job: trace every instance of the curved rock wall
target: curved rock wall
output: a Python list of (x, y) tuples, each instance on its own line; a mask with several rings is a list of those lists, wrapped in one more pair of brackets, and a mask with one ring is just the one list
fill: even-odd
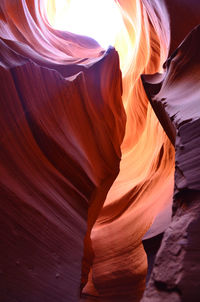
[[(0, 29), (1, 37), (1, 68), (0, 72), (1, 84), (0, 109), (1, 133), (1, 166), (1, 209), (0, 214), (1, 226), (1, 276), (0, 295), (2, 301), (67, 301), (79, 301), (80, 287), (85, 234), (89, 233), (103, 203), (108, 190), (118, 173), (121, 154), (120, 145), (123, 138), (126, 119), (121, 97), (122, 92), (121, 73), (119, 67), (118, 53), (112, 48), (105, 53), (94, 43), (95, 59), (88, 59), (83, 63), (77, 64), (81, 59), (67, 55), (71, 45), (65, 37), (61, 39), (58, 32), (49, 32), (45, 23), (38, 24), (31, 18), (37, 3), (29, 3), (30, 11), (25, 1), (2, 1), (1, 6), (2, 17)], [(58, 40), (64, 44), (61, 54), (56, 44), (51, 43), (51, 39)]]
[[(0, 289), (2, 302), (65, 301), (79, 302), (81, 289), (83, 301), (139, 301), (143, 294), (147, 269), (147, 259), (141, 240), (151, 238), (163, 232), (170, 223), (172, 198), (174, 185), (174, 151), (175, 135), (179, 170), (176, 167), (176, 187), (180, 190), (197, 190), (195, 178), (191, 176), (196, 170), (189, 154), (188, 137), (194, 142), (198, 139), (192, 129), (198, 122), (198, 115), (190, 123), (190, 108), (185, 97), (180, 115), (184, 117), (179, 127), (171, 122), (180, 106), (170, 93), (176, 96), (186, 88), (187, 94), (197, 90), (193, 80), (188, 84), (192, 73), (197, 81), (198, 71), (196, 60), (192, 66), (187, 59), (192, 52), (197, 57), (194, 32), (164, 65), (164, 74), (162, 65), (192, 27), (198, 23), (197, 1), (192, 1), (193, 9), (187, 10), (188, 4), (182, 2), (180, 13), (185, 20), (185, 27), (176, 21), (175, 7), (180, 8), (179, 1), (134, 0), (117, 2), (124, 20), (123, 28), (116, 40), (115, 47), (105, 51), (92, 39), (53, 29), (48, 20), (49, 13), (53, 16), (55, 0), (49, 0), (48, 12), (45, 8), (45, 0), (2, 0), (0, 4), (0, 76), (1, 80), (0, 113), (1, 132), (0, 143), (1, 236)], [(160, 93), (159, 102), (153, 103), (152, 94)], [(166, 232), (162, 246), (167, 242), (172, 233)], [(147, 289), (144, 299), (154, 299)], [(169, 102), (171, 117), (166, 108), (166, 97)], [(194, 193), (194, 209), (199, 195)], [(192, 101), (197, 105), (196, 93)], [(175, 291), (175, 300), (181, 292)], [(165, 282), (161, 280), (161, 292)], [(191, 14), (196, 17), (189, 22)], [(153, 287), (151, 278), (149, 288)], [(198, 154), (198, 148), (193, 150)], [(193, 205), (190, 210), (193, 214)]]
[[(199, 240), (197, 235), (199, 230), (199, 194), (200, 187), (199, 178), (200, 174), (199, 161), (199, 127), (200, 123), (199, 112), (200, 107), (199, 102), (199, 92), (200, 76), (199, 72), (200, 62), (200, 58), (197, 44), (200, 38), (200, 25), (190, 33), (165, 64), (166, 70), (160, 83), (155, 81), (155, 77), (148, 77), (145, 83), (145, 75), (143, 78), (151, 102), (166, 132), (170, 133), (170, 129), (174, 129), (174, 137), (171, 138), (175, 143), (176, 154), (175, 159), (175, 181), (173, 211), (173, 219), (165, 233), (161, 247), (158, 253), (150, 281), (142, 301), (190, 301), (195, 302), (199, 300), (200, 294), (199, 286), (200, 262), (199, 251), (200, 247)], [(164, 122), (168, 119), (168, 123)], [(158, 92), (158, 85), (160, 88)]]

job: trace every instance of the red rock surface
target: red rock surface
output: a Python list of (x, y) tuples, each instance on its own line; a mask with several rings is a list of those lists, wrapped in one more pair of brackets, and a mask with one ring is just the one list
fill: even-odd
[[(1, 202), (0, 219), (1, 223), (0, 301), (9, 301), (78, 301), (79, 297), (85, 234), (89, 234), (110, 186), (118, 173), (121, 154), (120, 147), (124, 133), (125, 115), (121, 98), (122, 88), (118, 54), (113, 48), (97, 56), (99, 48), (95, 45), (96, 60), (88, 59), (76, 65), (77, 57), (69, 57), (67, 53), (70, 49), (66, 41), (67, 33), (63, 40), (66, 48), (61, 57), (60, 50), (48, 40), (47, 47), (45, 33), (56, 39), (61, 40), (58, 32), (41, 32), (44, 24), (33, 24), (36, 31), (32, 31), (31, 20), (25, 2), (13, 1), (1, 1), (2, 18), (0, 30), (1, 34), (1, 62), (0, 79), (1, 86), (0, 109), (1, 133), (0, 147)], [(13, 12), (14, 8), (19, 11), (19, 15)]]
[[(165, 64), (166, 71), (162, 76), (162, 81), (156, 82), (158, 75), (155, 76), (143, 77), (144, 85), (150, 98), (152, 105), (169, 137), (175, 142), (176, 155), (175, 158), (175, 182), (173, 212), (173, 219), (165, 233), (160, 249), (156, 258), (155, 264), (149, 284), (146, 290), (142, 301), (146, 302), (151, 301), (155, 302), (160, 301), (180, 301), (184, 302), (189, 301), (194, 302), (199, 301), (200, 297), (199, 279), (200, 269), (200, 259), (199, 254), (200, 244), (197, 236), (199, 229), (199, 194), (200, 186), (199, 179), (200, 175), (199, 158), (199, 141), (200, 143), (199, 130), (200, 120), (199, 113), (200, 107), (199, 103), (200, 65), (200, 57), (197, 45), (200, 38), (200, 27), (198, 26), (190, 33)], [(173, 137), (171, 129), (173, 129), (174, 136)]]
[[(163, 70), (162, 65), (189, 31), (199, 22), (197, 1), (192, 1), (194, 9), (188, 7), (188, 2), (145, 0), (117, 1), (124, 20), (124, 27), (117, 37), (115, 47), (105, 51), (93, 39), (53, 29), (48, 20), (48, 13), (54, 15), (55, 1), (49, 0), (49, 12), (46, 12), (44, 2), (39, 0), (2, 0), (0, 4), (0, 107), (0, 187), (1, 193), (0, 216), (0, 297), (3, 302), (58, 302), (67, 301), (78, 302), (82, 290), (82, 301), (117, 301), (140, 301), (144, 291), (147, 268), (147, 257), (142, 244), (142, 239), (149, 239), (162, 233), (170, 223), (172, 198), (174, 185), (174, 147), (176, 127), (179, 131), (176, 141), (177, 151), (176, 186), (178, 190), (199, 190), (197, 177), (193, 178), (195, 164), (191, 159), (188, 138), (193, 141), (195, 146), (198, 117), (188, 104), (186, 95), (176, 104), (176, 96), (185, 91), (193, 96), (192, 103), (197, 105), (195, 91), (199, 71), (195, 69), (198, 49), (192, 40), (197, 41), (198, 29), (184, 43), (165, 64), (166, 72), (160, 75)], [(180, 209), (179, 198), (176, 204), (177, 211), (171, 228), (182, 215), (185, 233), (189, 234), (199, 195), (194, 192), (188, 214)], [(173, 237), (173, 231), (167, 231), (161, 249), (168, 253), (167, 245)], [(179, 8), (180, 15), (185, 21), (185, 26), (176, 20), (176, 12)], [(168, 99), (169, 111), (161, 105), (164, 97)], [(147, 290), (144, 299), (152, 300), (156, 291), (149, 295)], [(180, 267), (189, 262), (190, 253), (186, 253), (187, 262), (180, 261)], [(152, 98), (152, 94), (160, 94), (157, 102)], [(173, 115), (178, 111), (176, 123), (172, 123)], [(192, 122), (182, 125), (188, 119), (191, 112)], [(194, 55), (194, 64), (186, 59)], [(151, 101), (151, 105), (143, 88), (144, 81), (147, 94)], [(198, 148), (191, 151), (198, 157)], [(144, 77), (141, 81), (141, 74), (151, 75)], [(175, 300), (180, 295), (175, 292)], [(153, 288), (151, 279), (149, 288)], [(160, 265), (167, 264), (161, 260)], [(183, 280), (189, 278), (185, 274)]]

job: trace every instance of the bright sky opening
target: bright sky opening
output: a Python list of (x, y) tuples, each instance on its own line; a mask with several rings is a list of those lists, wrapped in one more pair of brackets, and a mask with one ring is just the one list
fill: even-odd
[[(49, 20), (50, 24), (56, 29), (62, 30), (69, 31), (73, 33), (81, 35), (88, 36), (96, 40), (103, 48), (107, 49), (109, 45), (114, 46), (117, 34), (119, 33), (120, 29), (123, 25), (122, 17), (118, 7), (114, 0), (54, 0), (55, 10), (55, 14), (53, 18)], [(47, 0), (48, 2), (53, 0)]]

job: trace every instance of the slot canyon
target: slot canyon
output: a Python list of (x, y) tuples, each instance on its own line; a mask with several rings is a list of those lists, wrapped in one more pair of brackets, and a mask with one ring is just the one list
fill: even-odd
[(200, 155), (200, 0), (0, 0), (0, 233), (0, 302), (200, 302), (200, 294)]

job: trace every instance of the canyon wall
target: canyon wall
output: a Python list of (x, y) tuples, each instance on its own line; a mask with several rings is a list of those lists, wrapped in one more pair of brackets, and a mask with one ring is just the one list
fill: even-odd
[[(122, 91), (121, 72), (119, 68), (119, 58), (117, 52), (111, 47), (106, 53), (93, 41), (87, 38), (83, 41), (73, 42), (73, 37), (57, 32), (50, 32), (44, 23), (37, 19), (36, 3), (29, 3), (30, 11), (24, 1), (2, 1), (1, 6), (1, 24), (0, 28), (1, 38), (1, 65), (0, 76), (1, 80), (0, 113), (1, 128), (0, 153), (1, 197), (0, 214), (1, 226), (0, 301), (79, 301), (85, 235), (89, 236), (90, 230), (95, 221), (109, 188), (119, 172), (119, 163), (121, 156), (120, 145), (123, 139), (126, 119), (121, 97)], [(85, 45), (93, 47), (90, 58), (84, 60), (68, 54), (77, 43), (84, 44), (78, 53), (83, 56)]]
[(175, 145), (176, 152), (175, 161), (175, 181), (173, 207), (173, 216), (172, 221), (166, 231), (159, 251), (157, 256), (151, 278), (142, 301), (180, 301), (184, 302), (188, 301), (195, 302), (199, 301), (200, 293), (199, 285), (200, 263), (200, 259), (199, 255), (200, 245), (198, 237), (200, 212), (199, 209), (200, 186), (199, 179), (200, 175), (199, 160), (199, 132), (200, 118), (199, 114), (200, 110), (199, 100), (200, 68), (200, 57), (198, 47), (198, 42), (200, 38), (200, 28), (198, 25), (186, 38), (166, 62), (165, 65), (166, 70), (159, 80), (159, 75), (143, 77), (143, 81), (153, 107), (164, 128)]
[[(142, 301), (195, 301), (187, 284), (198, 275), (198, 242), (197, 238), (199, 189), (198, 176), (198, 111), (199, 57), (198, 53), (199, 27), (195, 29), (179, 48), (179, 43), (200, 20), (198, 1), (187, 2), (146, 0), (116, 1), (124, 21), (122, 29), (116, 39), (115, 46), (105, 50), (93, 39), (54, 29), (49, 22), (49, 17), (54, 18), (56, 1), (48, 0), (48, 11), (43, 0), (2, 0), (0, 4), (0, 76), (1, 80), (0, 113), (1, 132), (0, 141), (0, 179), (1, 201), (0, 221), (1, 227), (0, 254), (0, 297), (3, 302), (79, 301), (81, 292), (81, 301), (141, 301), (145, 287), (147, 270), (147, 256), (141, 241), (156, 238), (166, 230), (149, 283)], [(198, 279), (191, 286), (194, 297), (198, 295)], [(171, 222), (173, 194), (174, 195), (173, 218)], [(174, 186), (174, 165), (175, 169), (175, 191)]]

